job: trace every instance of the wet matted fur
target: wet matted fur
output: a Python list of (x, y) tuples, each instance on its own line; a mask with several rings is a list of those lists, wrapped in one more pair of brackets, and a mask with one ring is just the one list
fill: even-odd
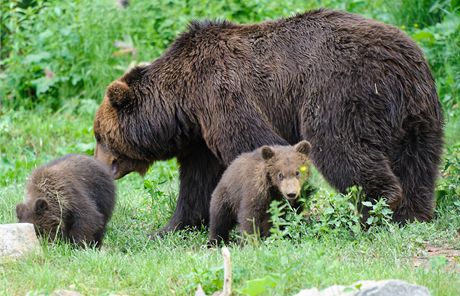
[(360, 185), (369, 199), (386, 198), (394, 212), (394, 221), (429, 220), (433, 217), (434, 188), (443, 142), (443, 116), (432, 75), (421, 50), (406, 34), (397, 28), (353, 14), (330, 10), (315, 10), (287, 18), (248, 25), (239, 25), (227, 22), (194, 22), (160, 58), (145, 66), (136, 67), (111, 84), (95, 117), (94, 128), (97, 144), (96, 157), (111, 165), (117, 179), (132, 171), (143, 173), (153, 161), (176, 157), (180, 165), (180, 188), (176, 211), (164, 231), (208, 223), (210, 196), (226, 166), (241, 153), (251, 151), (263, 145), (288, 145), (304, 139), (312, 144), (311, 160), (331, 185), (342, 192), (352, 185)]
[(108, 167), (99, 161), (91, 157), (79, 155), (68, 155), (42, 166), (33, 171), (27, 182), (26, 195), (24, 203), (18, 204), (16, 210), (19, 222), (26, 222), (34, 224), (38, 233), (52, 239), (59, 238), (73, 243), (77, 245), (92, 245), (101, 246), (107, 223), (111, 217), (115, 203), (115, 187), (112, 175)]

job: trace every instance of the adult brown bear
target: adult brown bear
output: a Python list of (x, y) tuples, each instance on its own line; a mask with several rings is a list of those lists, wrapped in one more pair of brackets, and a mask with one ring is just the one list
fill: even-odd
[(238, 25), (227, 22), (194, 22), (161, 57), (146, 66), (136, 67), (110, 85), (95, 118), (94, 129), (97, 142), (96, 157), (111, 165), (117, 179), (132, 171), (144, 172), (155, 161), (176, 157), (180, 165), (180, 191), (175, 212), (164, 231), (208, 223), (210, 197), (225, 167), (238, 155), (264, 145), (278, 145), (294, 144), (305, 138), (312, 144), (311, 160), (327, 180), (341, 192), (355, 184), (362, 186), (369, 200), (385, 196), (394, 212), (394, 221), (429, 220), (433, 215), (433, 192), (443, 141), (443, 117), (432, 75), (420, 49), (409, 37), (397, 28), (345, 12), (326, 10), (316, 10), (288, 18), (251, 25)]

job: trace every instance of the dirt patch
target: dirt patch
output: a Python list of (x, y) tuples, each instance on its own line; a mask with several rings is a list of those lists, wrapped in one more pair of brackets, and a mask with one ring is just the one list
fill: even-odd
[(421, 251), (418, 255), (413, 258), (414, 266), (428, 269), (432, 269), (441, 268), (447, 270), (447, 271), (458, 272), (460, 273), (460, 250), (453, 248), (449, 246), (436, 246), (427, 244), (424, 250)]

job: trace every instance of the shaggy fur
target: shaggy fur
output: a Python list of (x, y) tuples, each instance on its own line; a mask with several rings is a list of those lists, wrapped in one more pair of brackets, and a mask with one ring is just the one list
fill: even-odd
[[(240, 226), (241, 233), (253, 234), (255, 230), (263, 237), (268, 236), (271, 227), (270, 216), (267, 212), (272, 201), (284, 198), (293, 206), (297, 208), (302, 184), (309, 176), (309, 169), (308, 157), (311, 147), (307, 141), (301, 141), (295, 146), (264, 146), (250, 153), (244, 153), (235, 159), (226, 170), (213, 193), (210, 206), (210, 215), (209, 238), (210, 244), (218, 244), (221, 240), (228, 241), (229, 232), (237, 222)], [(302, 166), (308, 169), (301, 173)]]
[(89, 245), (101, 246), (107, 223), (111, 217), (115, 202), (115, 187), (111, 173), (105, 165), (91, 157), (78, 155), (67, 155), (35, 170), (28, 180), (25, 202), (17, 205), (16, 210), (19, 222), (26, 222), (34, 224), (38, 234), (45, 235), (51, 239), (58, 238), (68, 241), (80, 246)]
[(162, 56), (148, 65), (134, 68), (109, 86), (105, 97), (95, 117), (94, 129), (98, 147), (96, 157), (111, 165), (116, 178), (133, 171), (144, 172), (153, 161), (177, 157), (180, 167), (180, 190), (175, 213), (164, 231), (207, 223), (211, 194), (226, 166), (241, 153), (251, 151), (263, 145), (292, 145), (305, 138), (312, 144), (311, 160), (332, 186), (342, 192), (352, 185), (361, 185), (369, 200), (387, 197), (396, 221), (429, 220), (433, 217), (433, 194), (443, 142), (443, 117), (433, 78), (420, 48), (404, 33), (397, 28), (345, 12), (326, 10), (316, 10), (288, 18), (249, 25), (238, 25), (226, 22), (192, 23), (188, 32), (182, 34)]

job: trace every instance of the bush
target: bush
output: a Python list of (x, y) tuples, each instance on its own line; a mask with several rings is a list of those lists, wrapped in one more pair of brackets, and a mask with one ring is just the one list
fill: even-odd
[(411, 35), (422, 47), (429, 62), (434, 75), (435, 76), (439, 94), (448, 118), (453, 117), (457, 114), (460, 106), (460, 12), (453, 12), (445, 15), (443, 21), (432, 26), (421, 29), (415, 28)]
[[(271, 214), (273, 226), (271, 230), (272, 235), (270, 239), (275, 239), (288, 238), (298, 240), (305, 236), (314, 237), (321, 237), (325, 235), (333, 235), (348, 238), (354, 238), (362, 234), (365, 229), (380, 227), (385, 227), (390, 225), (392, 212), (383, 198), (374, 202), (366, 201), (361, 189), (355, 187), (351, 187), (346, 194), (334, 193), (330, 193), (320, 190), (310, 199), (305, 202), (305, 209), (302, 214), (297, 214), (297, 210), (290, 207), (287, 202), (274, 201), (270, 206), (269, 213)], [(368, 218), (364, 222), (362, 212), (363, 208), (367, 208)]]
[(416, 27), (421, 27), (421, 28), (434, 25), (442, 20), (445, 12), (455, 9), (460, 3), (458, 0), (395, 0), (389, 2), (388, 9), (392, 17), (392, 21), (396, 24), (407, 28)]
[(359, 13), (385, 21), (389, 21), (405, 27), (423, 47), (435, 73), (444, 105), (450, 108), (458, 103), (459, 91), (459, 49), (458, 10), (459, 0), (418, 1), (402, 0), (379, 1), (348, 0), (344, 1), (332, 0), (306, 2), (298, 0), (279, 2), (264, 0), (242, 1), (238, 0), (217, 2), (200, 0), (178, 1), (165, 0), (151, 1), (132, 1), (126, 9), (119, 8), (113, 0), (88, 1), (26, 0), (9, 2), (1, 5), (0, 93), (1, 103), (6, 108), (34, 108), (38, 105), (55, 111), (69, 98), (100, 100), (109, 82), (120, 76), (130, 67), (140, 62), (149, 61), (159, 56), (178, 34), (186, 29), (188, 22), (194, 19), (218, 18), (245, 23), (255, 22), (287, 16), (316, 7), (331, 7)]
[(460, 147), (460, 143), (448, 148), (442, 170), (442, 177), (439, 181), (437, 188), (436, 195), (437, 212), (442, 212), (448, 208), (452, 208), (457, 210), (457, 217), (460, 213)]

